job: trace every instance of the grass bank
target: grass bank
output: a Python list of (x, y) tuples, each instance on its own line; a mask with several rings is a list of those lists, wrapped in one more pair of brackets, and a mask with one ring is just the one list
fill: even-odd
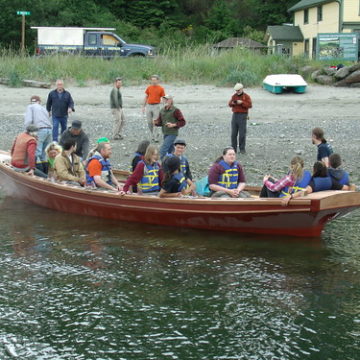
[(123, 76), (127, 84), (140, 84), (152, 74), (159, 74), (165, 82), (196, 84), (214, 84), (220, 86), (232, 85), (236, 82), (241, 82), (246, 86), (259, 86), (266, 75), (280, 73), (296, 73), (301, 68), (307, 65), (320, 65), (303, 58), (293, 58), (271, 55), (262, 55), (239, 48), (219, 53), (204, 45), (185, 48), (169, 48), (153, 59), (137, 57), (106, 60), (99, 58), (89, 58), (77, 56), (65, 56), (61, 55), (42, 57), (23, 56), (6, 51), (0, 52), (0, 78), (10, 78), (10, 86), (19, 86), (21, 79), (29, 79), (41, 81), (54, 81), (59, 78), (73, 81), (76, 85), (84, 86), (90, 81), (96, 81), (103, 84), (112, 82), (116, 76)]

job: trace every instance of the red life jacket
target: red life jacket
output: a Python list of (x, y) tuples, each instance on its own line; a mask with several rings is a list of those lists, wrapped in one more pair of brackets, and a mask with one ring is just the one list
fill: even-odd
[[(15, 140), (14, 146), (13, 147), (13, 151), (11, 155), (11, 163), (14, 167), (23, 168), (29, 167), (28, 156), (28, 147), (31, 142), (35, 142), (36, 144), (36, 139), (32, 136), (26, 133), (20, 133)], [(35, 155), (34, 153), (34, 157), (35, 159)]]

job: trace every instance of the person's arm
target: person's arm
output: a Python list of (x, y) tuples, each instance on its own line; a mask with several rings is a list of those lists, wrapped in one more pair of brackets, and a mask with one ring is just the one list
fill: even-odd
[(25, 128), (29, 125), (33, 123), (33, 112), (31, 106), (29, 106), (31, 105), (27, 106), (26, 111), (24, 117), (24, 126)]
[(329, 157), (326, 156), (326, 157), (321, 158), (321, 160), (328, 169), (330, 165), (329, 164)]
[(245, 189), (246, 185), (245, 175), (244, 172), (243, 168), (239, 163), (238, 165), (238, 185), (236, 191), (237, 189), (237, 194), (238, 194)]
[(185, 126), (186, 122), (183, 116), (183, 115), (179, 109), (177, 109), (174, 113), (174, 118), (177, 120), (176, 123), (167, 123), (166, 126), (170, 128), (180, 128), (184, 126)]
[(230, 106), (228, 107), (232, 107), (236, 106), (236, 103), (234, 101), (234, 96), (232, 96), (228, 104)]
[(305, 189), (304, 191), (299, 191), (290, 195), (290, 196), (282, 198), (281, 205), (284, 206), (288, 206), (290, 200), (301, 197), (305, 196), (312, 193), (313, 191), (313, 187), (311, 186), (314, 186), (312, 182), (312, 185), (308, 185)]
[(249, 96), (250, 95), (244, 94), (241, 106), (244, 108), (248, 109), (252, 108), (252, 104), (251, 97)]
[(162, 198), (176, 198), (181, 196), (182, 194), (181, 192), (173, 193), (169, 193), (165, 191), (167, 190), (161, 189), (159, 193), (159, 197)]
[(116, 95), (116, 91), (115, 88), (113, 88), (110, 95), (111, 99), (111, 104), (117, 109), (121, 108), (120, 107), (117, 94)]
[(192, 181), (193, 179), (193, 178), (190, 167), (188, 160), (186, 160), (186, 174), (185, 174), (188, 179)]
[(183, 193), (178, 191), (179, 184), (178, 180), (177, 182), (174, 178), (172, 179), (171, 179), (164, 185), (160, 191), (159, 196), (161, 198), (173, 198), (180, 197), (182, 194)]
[(149, 89), (148, 87), (145, 91), (145, 95), (142, 106), (142, 111), (145, 112), (145, 109), (148, 101), (149, 93)]
[(49, 117), (51, 112), (52, 106), (52, 92), (50, 92), (48, 96), (48, 97), (46, 105), (46, 109), (49, 115)]
[(322, 159), (319, 161), (323, 162), (326, 167), (329, 167), (329, 160), (328, 153), (325, 147), (326, 146), (320, 146), (318, 149), (318, 158)]
[(145, 166), (143, 162), (139, 162), (136, 167), (134, 171), (128, 178), (123, 188), (124, 193), (129, 191), (130, 186), (136, 186), (141, 180), (144, 174), (144, 166)]
[(95, 175), (94, 178), (94, 180), (97, 186), (103, 188), (105, 188), (109, 190), (116, 191), (117, 189), (110, 185), (101, 178), (101, 175)]
[(33, 141), (33, 140), (29, 142), (27, 150), (28, 162), (29, 166), (31, 170), (34, 170), (36, 166), (35, 161), (36, 163), (36, 158), (35, 153), (36, 155), (36, 149), (37, 145), (35, 141)]
[(123, 190), (123, 186), (119, 184), (118, 180), (117, 179), (111, 170), (111, 177), (112, 183), (117, 187), (115, 188), (119, 191), (122, 191)]
[(81, 183), (83, 186), (86, 182), (86, 175), (85, 170), (83, 164), (80, 162), (80, 158), (79, 160), (79, 175)]
[(159, 114), (159, 117), (155, 120), (154, 121), (154, 125), (160, 127), (162, 126), (162, 121), (161, 114)]
[(87, 135), (84, 135), (82, 146), (82, 158), (85, 159), (87, 158), (89, 151), (89, 139)]
[(74, 103), (74, 102), (70, 93), (68, 91), (69, 96), (68, 107), (68, 111), (69, 113), (74, 112), (75, 112)]

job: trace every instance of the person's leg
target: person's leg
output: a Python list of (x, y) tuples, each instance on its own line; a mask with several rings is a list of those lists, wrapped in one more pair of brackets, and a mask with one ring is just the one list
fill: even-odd
[(40, 170), (36, 168), (34, 171), (34, 175), (39, 177), (46, 178), (47, 178), (47, 175), (43, 172)]
[(149, 130), (151, 135), (152, 140), (154, 139), (153, 132), (154, 128), (153, 121), (153, 117), (152, 106), (148, 104), (146, 107), (146, 117), (148, 125)]
[[(158, 119), (159, 118), (160, 110), (160, 105), (158, 104), (154, 105), (152, 105), (152, 120), (154, 121)], [(161, 127), (154, 126), (153, 133), (153, 135), (155, 142), (159, 142), (161, 135)]]
[(112, 112), (114, 119), (113, 133), (112, 138), (115, 139), (119, 139), (120, 137), (121, 116), (119, 109), (112, 109)]
[(232, 117), (231, 126), (231, 144), (235, 151), (236, 153), (237, 151), (237, 140), (239, 128), (238, 125), (238, 113), (233, 113)]
[(240, 115), (239, 122), (239, 148), (241, 152), (245, 152), (246, 141), (247, 123), (247, 116), (249, 115), (241, 113)]
[(176, 135), (164, 135), (164, 140), (162, 145), (160, 149), (160, 159), (164, 159), (163, 158), (166, 154), (170, 152), (173, 146), (173, 142), (175, 141), (176, 137)]
[(47, 129), (39, 129), (37, 133), (37, 144), (35, 156), (36, 156), (36, 162), (40, 162), (39, 163), (43, 160), (44, 144), (45, 141), (47, 136)]
[(57, 117), (53, 116), (52, 115), (53, 126), (52, 133), (53, 141), (58, 141), (59, 131), (59, 119)]
[(61, 133), (62, 134), (67, 128), (67, 123), (68, 117), (66, 116), (61, 118), (60, 117)]

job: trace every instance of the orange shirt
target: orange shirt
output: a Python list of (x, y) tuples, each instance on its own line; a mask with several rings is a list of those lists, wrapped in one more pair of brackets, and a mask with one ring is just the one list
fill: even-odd
[(146, 93), (148, 97), (147, 102), (149, 104), (158, 104), (161, 102), (161, 98), (166, 95), (165, 94), (164, 88), (159, 85), (152, 85), (148, 86), (145, 92)]
[(96, 159), (92, 159), (88, 165), (87, 170), (89, 174), (90, 177), (99, 176), (101, 176), (102, 172), (102, 166), (100, 162)]

